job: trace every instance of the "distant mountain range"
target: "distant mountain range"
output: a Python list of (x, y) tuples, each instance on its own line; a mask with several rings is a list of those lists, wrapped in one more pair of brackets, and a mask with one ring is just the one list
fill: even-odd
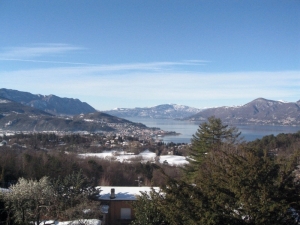
[(278, 125), (300, 125), (300, 100), (296, 102), (286, 102), (269, 100), (262, 98), (258, 98), (244, 105), (235, 107), (227, 107), (227, 106), (203, 109), (199, 109), (190, 107), (173, 104), (167, 104), (146, 108), (118, 108), (113, 110), (105, 111), (105, 113), (116, 116), (125, 118), (136, 117), (162, 119), (175, 119), (195, 121), (205, 121), (208, 117), (213, 116), (221, 119), (225, 124), (235, 124)]
[[(223, 123), (230, 124), (289, 125), (300, 125), (300, 100), (296, 102), (286, 102), (270, 100), (259, 98), (252, 101), (244, 105), (236, 107), (220, 107), (204, 109), (199, 109), (182, 105), (170, 104), (165, 104), (152, 107), (138, 108), (118, 108), (113, 110), (98, 112), (88, 104), (77, 99), (69, 98), (63, 98), (53, 95), (43, 96), (45, 95), (36, 95), (26, 92), (2, 88), (0, 91), (0, 127), (19, 129), (24, 130), (25, 128), (39, 130), (53, 130), (57, 129), (62, 130), (88, 130), (92, 131), (99, 130), (113, 130), (114, 128), (108, 125), (111, 121), (125, 123), (131, 122), (116, 117), (127, 118), (134, 117), (164, 119), (177, 119), (195, 121), (203, 121), (212, 116), (222, 119)], [(133, 126), (141, 126), (141, 124), (137, 124)], [(68, 115), (69, 119), (63, 118)]]
[(84, 114), (80, 114), (75, 116), (65, 117), (53, 115), (44, 111), (12, 101), (8, 99), (0, 97), (0, 130), (19, 131), (34, 131), (38, 132), (45, 131), (55, 131), (76, 132), (80, 131), (97, 132), (106, 132), (128, 130), (129, 128), (136, 129), (148, 129), (145, 125), (138, 123), (134, 123), (130, 121), (99, 112)]
[(32, 94), (28, 92), (25, 92), (14, 90), (2, 88), (0, 91), (0, 97), (20, 103), (24, 105), (30, 106), (44, 111), (56, 115), (75, 115), (83, 113), (91, 113), (97, 111), (93, 107), (88, 104), (77, 99), (69, 98), (61, 98), (57, 96), (53, 95), (44, 95)]
[(278, 125), (300, 125), (300, 101), (294, 102), (286, 102), (269, 100), (262, 98), (258, 98), (242, 106), (234, 107), (223, 107), (211, 108), (205, 109), (195, 115), (186, 118), (183, 120), (198, 121), (202, 121), (206, 120), (209, 116), (214, 116), (221, 119), (224, 123), (229, 124), (241, 124)]
[(104, 112), (111, 115), (124, 118), (135, 117), (149, 118), (162, 119), (181, 119), (194, 115), (202, 110), (200, 109), (194, 108), (186, 106), (173, 104), (162, 104), (164, 105), (153, 106), (155, 107), (135, 108), (118, 108), (113, 110), (105, 111)]

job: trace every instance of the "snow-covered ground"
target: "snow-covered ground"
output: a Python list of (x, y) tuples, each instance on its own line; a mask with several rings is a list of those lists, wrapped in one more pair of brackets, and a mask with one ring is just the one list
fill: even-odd
[(188, 160), (187, 162), (186, 157), (182, 156), (172, 155), (163, 155), (159, 157), (159, 162), (162, 163), (168, 163), (170, 165), (179, 165), (188, 164)]
[(47, 221), (43, 221), (39, 224), (42, 225), (80, 225), (84, 223), (84, 224), (89, 225), (101, 225), (101, 220), (95, 219), (81, 219), (83, 220), (67, 221), (61, 221), (63, 222), (51, 220)]
[(175, 165), (179, 166), (180, 165), (187, 164), (188, 162), (184, 156), (170, 155), (165, 155), (158, 157), (157, 158), (156, 153), (146, 150), (136, 155), (131, 154), (124, 151), (119, 151), (113, 150), (111, 151), (104, 151), (101, 153), (90, 153), (80, 154), (81, 157), (96, 157), (108, 160), (114, 160), (122, 162), (130, 162), (138, 160), (145, 162), (149, 161), (150, 162), (155, 162), (155, 160), (159, 161), (161, 163), (167, 163), (170, 165)]

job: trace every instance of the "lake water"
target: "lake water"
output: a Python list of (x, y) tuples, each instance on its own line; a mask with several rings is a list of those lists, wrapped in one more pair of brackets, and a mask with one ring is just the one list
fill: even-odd
[[(190, 143), (192, 136), (196, 132), (199, 127), (200, 122), (181, 121), (168, 119), (157, 119), (145, 118), (133, 117), (129, 117), (124, 119), (126, 119), (131, 121), (136, 122), (142, 123), (149, 127), (157, 127), (163, 130), (168, 131), (174, 131), (181, 134), (174, 136), (167, 136), (160, 138), (166, 143), (170, 142), (179, 143)], [(284, 126), (262, 125), (238, 125), (236, 126), (241, 133), (241, 136), (243, 136), (245, 141), (252, 141), (259, 138), (259, 139), (264, 136), (272, 134), (276, 136), (277, 134), (284, 133), (294, 133), (300, 130), (300, 126)]]

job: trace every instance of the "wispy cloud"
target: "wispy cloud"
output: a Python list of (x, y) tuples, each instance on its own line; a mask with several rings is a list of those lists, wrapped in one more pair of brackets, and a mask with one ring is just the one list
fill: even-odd
[(78, 98), (91, 104), (98, 109), (107, 109), (118, 107), (150, 106), (156, 104), (173, 102), (172, 103), (184, 104), (201, 108), (205, 106), (228, 105), (236, 105), (243, 104), (258, 97), (263, 97), (275, 100), (282, 99), (289, 101), (295, 101), (300, 99), (300, 71), (289, 71), (267, 72), (263, 71), (249, 72), (221, 73), (182, 72), (170, 71), (161, 71), (166, 66), (176, 66), (181, 64), (165, 62), (157, 62), (159, 63), (139, 64), (123, 64), (113, 65), (91, 66), (58, 67), (54, 68), (0, 72), (1, 81), (2, 87), (28, 91), (33, 93), (48, 94), (55, 94), (65, 97), (71, 97)]
[(83, 48), (66, 44), (56, 43), (50, 43), (46, 44), (35, 44), (27, 46), (19, 47), (14, 47), (1, 49), (0, 54), (1, 61), (2, 60), (23, 60), (35, 58), (43, 56), (55, 55), (77, 50), (82, 50)]
[(207, 64), (203, 62), (205, 61), (193, 62), (186, 61), (168, 62), (154, 62), (146, 63), (112, 64), (98, 64), (82, 63), (63, 61), (41, 60), (32, 59), (10, 58), (1, 58), (1, 53), (0, 56), (0, 61), (15, 61), (26, 62), (41, 63), (58, 64), (75, 65), (84, 66), (88, 66), (90, 67), (78, 68), (79, 67), (73, 69), (77, 69), (92, 70), (99, 72), (104, 71), (117, 71), (138, 70), (160, 70), (165, 69), (165, 70), (173, 68), (176, 66), (203, 66)]
[(2, 87), (44, 94), (54, 94), (64, 97), (71, 97), (78, 98), (91, 104), (98, 109), (107, 109), (118, 107), (150, 106), (169, 102), (188, 105), (201, 108), (205, 106), (228, 105), (239, 105), (258, 97), (263, 97), (276, 100), (281, 99), (289, 101), (295, 101), (300, 99), (300, 71), (281, 71), (275, 72), (257, 71), (253, 72), (217, 73), (191, 72), (192, 71), (201, 71), (201, 66), (209, 65), (210, 61), (196, 59), (177, 61), (167, 61), (140, 63), (114, 64), (92, 64), (79, 62), (48, 60), (47, 56), (54, 56), (66, 54), (75, 51), (83, 50), (83, 48), (66, 44), (37, 44), (32, 46), (10, 48), (0, 52), (0, 60), (20, 61), (31, 63), (43, 63), (43, 67), (47, 66), (47, 68), (31, 69), (14, 69), (0, 71), (1, 83)]
[(98, 64), (81, 63), (71, 62), (61, 61), (57, 61), (41, 60), (28, 59), (12, 58), (0, 58), (0, 61), (13, 61), (24, 62), (41, 63), (58, 64), (76, 65), (84, 65), (89, 66), (96, 65)]
[(205, 64), (203, 63), (195, 63), (183, 61), (179, 61), (171, 62), (166, 61), (164, 62), (159, 62), (139, 63), (119, 64), (96, 65), (92, 67), (88, 67), (82, 68), (81, 69), (98, 72), (117, 71), (149, 71), (174, 70), (180, 66), (196, 66), (194, 65), (201, 66)]
[[(84, 48), (67, 44), (55, 43), (50, 43), (46, 44), (34, 44), (27, 46), (19, 47), (15, 47), (0, 49), (0, 61), (14, 61), (34, 63), (69, 65), (88, 66), (82, 69), (88, 70), (103, 71), (114, 71), (141, 70), (169, 70), (175, 67), (180, 66), (203, 66), (210, 62), (209, 61), (203, 60), (194, 60), (170, 61), (156, 62), (138, 63), (116, 64), (94, 64), (82, 62), (63, 61), (51, 60), (45, 60), (40, 58), (45, 57), (61, 55), (74, 51), (83, 50), (86, 48)], [(80, 67), (75, 69), (81, 69)]]

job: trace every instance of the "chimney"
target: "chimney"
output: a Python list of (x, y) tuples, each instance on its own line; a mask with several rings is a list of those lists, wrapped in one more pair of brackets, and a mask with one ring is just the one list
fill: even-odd
[(116, 189), (112, 188), (111, 189), (110, 199), (115, 199), (116, 198), (115, 194), (115, 190)]

